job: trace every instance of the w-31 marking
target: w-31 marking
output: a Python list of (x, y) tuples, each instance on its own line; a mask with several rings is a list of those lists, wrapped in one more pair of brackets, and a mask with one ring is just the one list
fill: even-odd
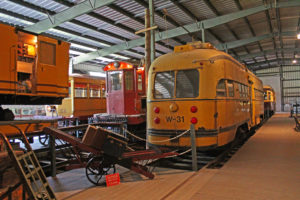
[(184, 116), (166, 116), (166, 121), (169, 123), (173, 122), (182, 123), (184, 122)]

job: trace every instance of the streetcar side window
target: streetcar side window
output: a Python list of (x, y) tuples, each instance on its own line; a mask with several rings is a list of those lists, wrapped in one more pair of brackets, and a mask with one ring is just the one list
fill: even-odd
[(174, 97), (174, 79), (175, 81), (174, 71), (169, 71), (167, 72), (160, 72), (156, 73), (154, 84), (154, 98), (159, 99), (169, 99)]
[(176, 81), (176, 97), (179, 98), (189, 98), (198, 97), (199, 93), (199, 73), (197, 69), (193, 69), (191, 70), (182, 70), (177, 72)]
[(87, 84), (81, 83), (83, 84), (79, 83), (75, 83), (74, 85), (75, 89), (73, 90), (75, 90), (75, 94), (74, 96), (78, 98), (87, 98)]
[(239, 89), (239, 96), (242, 97), (243, 97), (242, 86), (242, 84), (238, 83)]
[(220, 97), (226, 97), (226, 88), (225, 81), (226, 80), (222, 79), (218, 82), (217, 86), (216, 91), (217, 96)]
[(228, 95), (230, 97), (234, 97), (234, 88), (233, 81), (229, 80), (227, 81)]
[(245, 98), (248, 97), (248, 86), (244, 85), (239, 83), (239, 94), (241, 98)]
[(90, 92), (89, 97), (92, 98), (99, 98), (100, 96), (100, 86), (96, 85), (91, 85), (90, 83), (90, 88), (89, 86)]

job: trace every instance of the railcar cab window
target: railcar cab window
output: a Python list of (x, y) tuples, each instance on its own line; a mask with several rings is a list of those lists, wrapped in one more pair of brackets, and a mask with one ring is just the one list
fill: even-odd
[(109, 87), (110, 87), (109, 90), (112, 91), (116, 91), (121, 90), (122, 86), (122, 72), (120, 71), (112, 71), (108, 73)]
[(264, 100), (267, 100), (267, 94), (268, 93), (264, 92)]
[(156, 73), (154, 87), (155, 89), (154, 94), (154, 98), (159, 99), (169, 99), (174, 97), (174, 85), (175, 75), (174, 71), (169, 71), (167, 72), (160, 72)]
[(142, 75), (140, 74), (138, 74), (138, 90), (141, 91), (143, 90), (143, 84)]
[(221, 81), (220, 79), (217, 85), (216, 92), (216, 96), (219, 97), (226, 97), (226, 88), (225, 79), (221, 79)]
[(182, 70), (177, 72), (176, 79), (176, 98), (189, 98), (198, 97), (199, 93), (199, 74), (198, 70), (194, 69), (190, 70)]
[[(199, 73), (197, 69), (193, 69), (191, 70), (181, 70), (174, 72), (175, 71), (165, 72), (160, 72), (156, 74), (155, 79), (155, 89), (154, 98), (159, 99), (167, 99), (174, 98), (174, 91), (176, 91), (176, 98), (191, 98), (198, 97), (199, 93)], [(176, 89), (175, 86), (175, 73), (176, 75)]]
[(127, 91), (131, 90), (129, 91), (133, 90), (133, 80), (134, 82), (133, 77), (133, 71), (124, 71), (125, 77), (125, 87)]

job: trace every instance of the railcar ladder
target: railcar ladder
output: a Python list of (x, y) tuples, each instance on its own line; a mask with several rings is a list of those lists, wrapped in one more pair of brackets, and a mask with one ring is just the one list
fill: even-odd
[(40, 165), (38, 160), (29, 143), (26, 136), (23, 131), (18, 128), (19, 127), (13, 126), (18, 129), (22, 136), (22, 139), (25, 145), (27, 151), (23, 154), (18, 156), (14, 151), (6, 135), (0, 132), (0, 135), (5, 143), (7, 148), (8, 153), (20, 178), (29, 197), (29, 199), (40, 200), (57, 200), (54, 193), (47, 180), (43, 170)]

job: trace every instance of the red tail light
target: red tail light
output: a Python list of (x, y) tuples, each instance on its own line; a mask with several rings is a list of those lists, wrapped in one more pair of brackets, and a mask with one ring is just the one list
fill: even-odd
[(191, 123), (194, 124), (196, 124), (198, 120), (197, 119), (196, 117), (192, 117), (191, 119)]
[(160, 118), (156, 117), (155, 116), (154, 121), (157, 125), (158, 124), (160, 123)]
[(155, 107), (154, 110), (155, 113), (159, 113), (160, 112), (160, 108), (159, 107)]
[(196, 113), (198, 109), (197, 108), (196, 106), (192, 106), (190, 109), (190, 110), (192, 113)]

